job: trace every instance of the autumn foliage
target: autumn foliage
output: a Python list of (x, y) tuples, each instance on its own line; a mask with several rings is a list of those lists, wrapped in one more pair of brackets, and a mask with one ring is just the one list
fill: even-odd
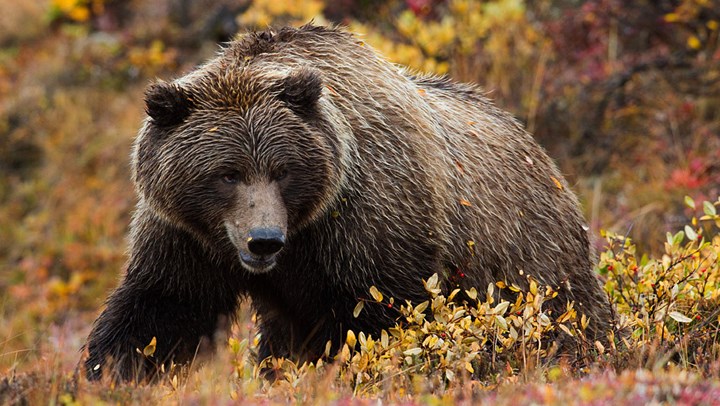
[[(0, 345), (0, 402), (131, 402), (315, 401), (384, 399), (389, 402), (477, 401), (495, 404), (647, 401), (707, 402), (720, 396), (720, 264), (720, 200), (720, 3), (716, 0), (619, 1), (429, 0), (274, 0), (180, 1), (127, 2), (115, 0), (29, 0), (4, 4), (0, 19)], [(128, 162), (131, 141), (143, 117), (142, 90), (152, 79), (174, 77), (214, 54), (218, 44), (245, 30), (283, 24), (299, 25), (313, 19), (318, 24), (343, 23), (394, 62), (484, 86), (498, 105), (516, 115), (556, 159), (583, 202), (599, 254), (597, 270), (618, 313), (618, 329), (609, 346), (586, 341), (587, 362), (575, 363), (553, 356), (552, 335), (581, 334), (588, 321), (568, 303), (565, 315), (544, 313), (543, 302), (554, 300), (552, 289), (531, 283), (528, 292), (499, 284), (443, 295), (432, 280), (426, 281), (428, 301), (413, 308), (372, 290), (357, 306), (394, 306), (398, 311), (398, 325), (375, 338), (353, 331), (336, 361), (299, 365), (283, 359), (255, 360), (257, 337), (249, 308), (242, 309), (241, 324), (219, 343), (216, 359), (198, 362), (191, 374), (179, 369), (157, 387), (91, 385), (73, 376), (82, 343), (106, 293), (116, 284), (125, 260), (125, 235), (134, 201)], [(516, 301), (495, 303), (488, 291), (510, 289)], [(259, 377), (263, 367), (277, 371), (274, 382)], [(458, 296), (478, 297), (476, 306), (459, 302)], [(137, 349), (152, 358), (152, 347)]]

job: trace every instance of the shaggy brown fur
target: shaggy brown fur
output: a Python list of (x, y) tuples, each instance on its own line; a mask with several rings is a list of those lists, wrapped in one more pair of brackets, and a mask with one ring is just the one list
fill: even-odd
[(446, 287), (484, 288), (499, 280), (527, 287), (527, 275), (559, 290), (559, 297), (549, 302), (555, 315), (562, 313), (568, 300), (591, 317), (588, 337), (602, 339), (612, 323), (612, 309), (595, 276), (586, 228), (575, 197), (549, 157), (510, 115), (496, 108), (478, 88), (431, 76), (417, 77), (387, 62), (354, 36), (338, 29), (307, 26), (249, 34), (226, 47), (216, 59), (172, 83), (157, 83), (148, 89), (146, 100), (148, 117), (137, 138), (132, 161), (139, 200), (132, 225), (129, 268), (123, 281), (109, 299), (88, 340), (87, 376), (98, 379), (107, 360), (112, 357), (116, 372), (125, 380), (152, 367), (135, 352), (157, 337), (156, 360), (182, 362), (190, 360), (203, 337), (212, 337), (219, 319), (232, 316), (241, 297), (249, 295), (258, 314), (262, 334), (260, 357), (273, 355), (305, 360), (320, 357), (329, 339), (336, 350), (348, 329), (375, 334), (395, 323), (397, 312), (384, 306), (367, 306), (358, 319), (352, 316), (353, 308), (373, 284), (387, 296), (416, 303), (428, 299), (421, 280), (441, 273)]

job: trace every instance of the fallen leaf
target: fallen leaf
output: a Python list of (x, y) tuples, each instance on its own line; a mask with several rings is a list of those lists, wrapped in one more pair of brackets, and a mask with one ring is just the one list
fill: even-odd
[(552, 176), (551, 175), (551, 179), (554, 183), (558, 189), (562, 190), (564, 189), (562, 183), (556, 178)]

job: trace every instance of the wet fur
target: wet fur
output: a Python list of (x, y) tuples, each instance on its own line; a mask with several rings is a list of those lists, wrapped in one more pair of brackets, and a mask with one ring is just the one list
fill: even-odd
[[(307, 26), (248, 34), (227, 46), (218, 57), (178, 80), (150, 86), (146, 100), (150, 117), (139, 132), (133, 154), (133, 167), (139, 202), (131, 228), (129, 269), (119, 287), (110, 296), (88, 339), (87, 376), (99, 379), (106, 361), (112, 358), (116, 375), (125, 379), (149, 372), (153, 365), (134, 352), (157, 337), (156, 361), (188, 362), (203, 337), (212, 337), (221, 318), (232, 318), (239, 300), (248, 295), (258, 313), (261, 333), (260, 358), (272, 355), (310, 361), (321, 356), (329, 339), (337, 350), (347, 329), (374, 334), (394, 324), (398, 313), (383, 306), (366, 306), (358, 319), (351, 312), (373, 284), (387, 296), (418, 303), (427, 299), (421, 280), (439, 272), (446, 287), (484, 288), (499, 280), (527, 287), (527, 275), (561, 292), (551, 303), (555, 316), (563, 312), (566, 301), (575, 301), (580, 312), (590, 315), (589, 338), (603, 338), (612, 321), (612, 310), (592, 271), (593, 259), (578, 202), (554, 164), (516, 120), (493, 105), (479, 88), (436, 77), (415, 75), (387, 62), (359, 39), (339, 29)], [(288, 179), (277, 182), (282, 200), (275, 203), (287, 214), (287, 242), (271, 272), (256, 274), (243, 269), (223, 221), (234, 212), (245, 210), (235, 189), (221, 189), (216, 180), (229, 171), (237, 171), (245, 185), (269, 184), (281, 166), (289, 169)], [(453, 278), (459, 269), (466, 277)]]

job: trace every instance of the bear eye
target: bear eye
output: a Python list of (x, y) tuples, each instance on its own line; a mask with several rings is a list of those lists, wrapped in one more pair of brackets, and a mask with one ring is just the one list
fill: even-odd
[(275, 174), (274, 179), (276, 181), (280, 181), (286, 178), (288, 173), (287, 169), (285, 169), (283, 168)]
[(240, 179), (238, 174), (234, 173), (230, 174), (226, 174), (221, 177), (221, 179), (223, 183), (231, 185), (239, 183)]

